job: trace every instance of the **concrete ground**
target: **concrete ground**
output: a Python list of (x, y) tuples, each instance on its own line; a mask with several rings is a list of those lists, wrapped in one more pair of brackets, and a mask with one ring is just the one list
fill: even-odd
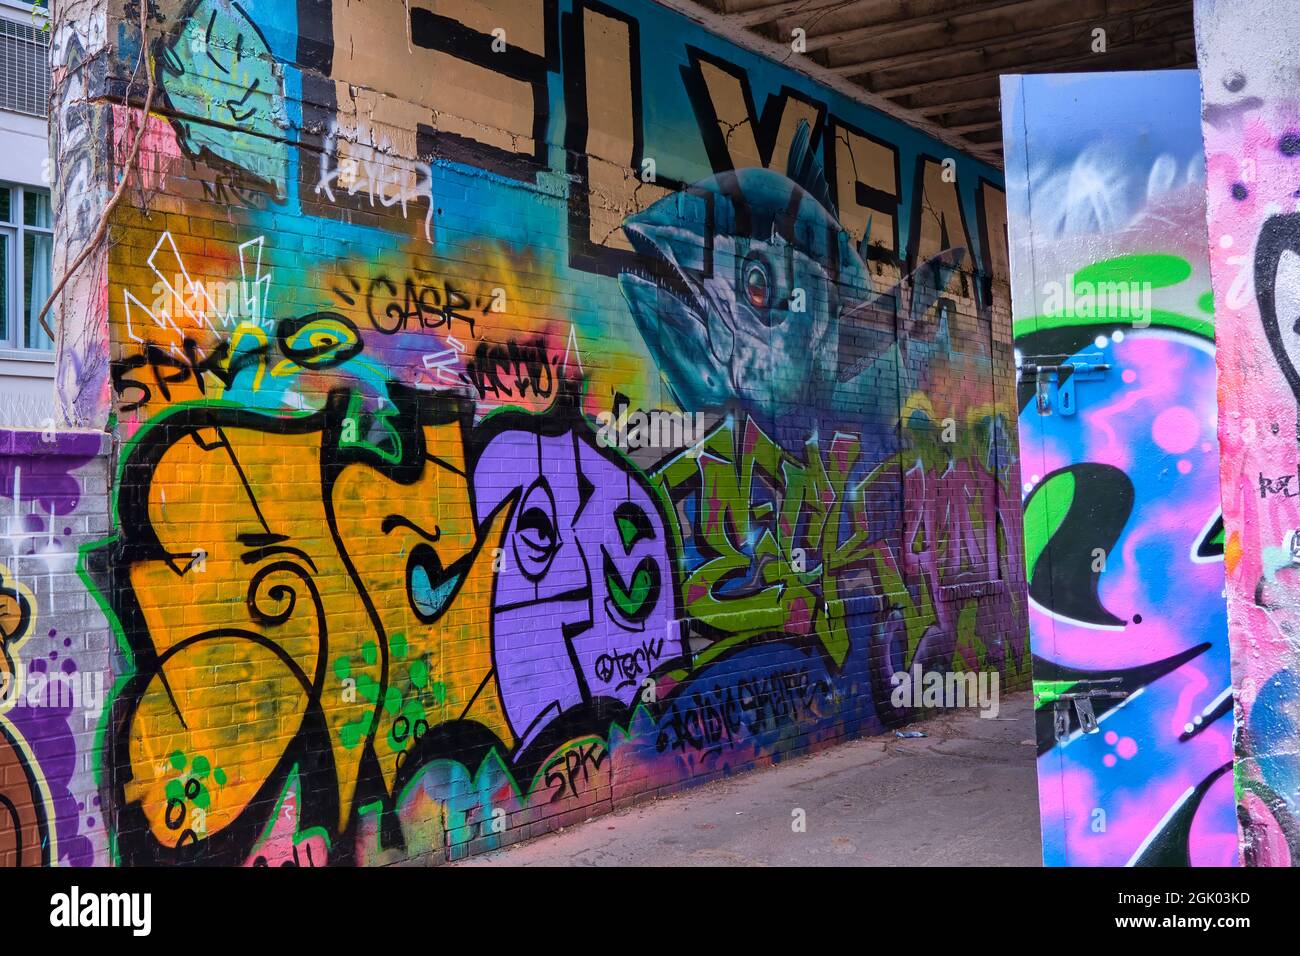
[[(958, 866), (1041, 865), (1032, 699), (1028, 692), (1003, 697), (999, 719), (979, 719), (977, 710), (945, 712), (910, 727), (930, 734), (924, 739), (898, 739), (893, 734), (854, 741), (806, 757), (626, 809), (530, 841), (454, 864), (464, 866), (628, 866), (791, 865)], [(806, 811), (806, 832), (792, 832), (795, 809)]]

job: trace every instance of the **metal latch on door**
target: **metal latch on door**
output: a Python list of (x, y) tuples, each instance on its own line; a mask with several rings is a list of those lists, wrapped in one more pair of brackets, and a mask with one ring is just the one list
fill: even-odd
[(1111, 366), (1101, 360), (1101, 354), (1079, 356), (1072, 360), (1058, 364), (1043, 364), (1032, 358), (1020, 365), (1022, 377), (1032, 375), (1035, 383), (1037, 413), (1044, 416), (1052, 414), (1053, 405), (1064, 416), (1073, 416), (1077, 410), (1076, 382), (1100, 380)]
[(1073, 706), (1081, 731), (1086, 734), (1099, 732), (1098, 722), (1092, 703), (1097, 699), (1125, 699), (1128, 695), (1128, 691), (1117, 688), (1122, 678), (1116, 677), (1098, 680), (1062, 681), (1036, 681), (1034, 687), (1037, 704), (1051, 703), (1053, 707), (1054, 734), (1057, 741), (1063, 741), (1070, 733), (1069, 713)]

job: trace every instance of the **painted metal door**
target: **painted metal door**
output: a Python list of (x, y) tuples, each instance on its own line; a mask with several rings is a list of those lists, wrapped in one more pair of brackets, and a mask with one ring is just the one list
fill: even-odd
[(1003, 78), (1009, 226), (1020, 401), (1022, 462), (1044, 862), (1049, 865), (1231, 865), (1238, 862), (1231, 759), (1231, 687), (1224, 604), (1212, 307), (1205, 229), (1198, 76), (1193, 70), (1164, 72)]

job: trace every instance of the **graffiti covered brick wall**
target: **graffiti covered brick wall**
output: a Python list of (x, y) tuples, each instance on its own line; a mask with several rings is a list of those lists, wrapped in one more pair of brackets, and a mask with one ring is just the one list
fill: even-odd
[(1256, 2), (1197, 3), (1197, 43), (1203, 81), (1202, 120), (1207, 162), (1208, 233), (1221, 344), (1217, 359), (1228, 613), (1236, 707), (1236, 784), (1243, 861), (1251, 865), (1294, 865), (1300, 860), (1297, 797), (1295, 640), (1300, 593), (1296, 578), (1300, 513), (1293, 502), (1300, 484), (1300, 425), (1297, 418), (1300, 377), (1296, 370), (1296, 304), (1300, 289), (1295, 266), (1300, 249), (1300, 220), (1295, 202), (1300, 186), (1300, 104), (1295, 88), (1295, 29), (1289, 21), (1268, 32), (1249, 28), (1267, 9)]
[[(328, 864), (452, 858), (507, 843), (624, 803), (764, 764), (918, 716), (890, 699), (900, 673), (995, 671), (1006, 690), (1029, 681), (1003, 205), (999, 173), (646, 1), (430, 4), (424, 2), (150, 3), (148, 43), (141, 46), (136, 2), (106, 5), (109, 65), (98, 107), (110, 132), (102, 176), (119, 176), (138, 133), (144, 146), (113, 224), (104, 285), (84, 295), (85, 323), (62, 341), (64, 407), (106, 423), (122, 442), (113, 483), (113, 537), (86, 555), (87, 578), (110, 609), (124, 661), (102, 747), (113, 844), (122, 863)], [(155, 63), (161, 107), (143, 129), (121, 98), (143, 56)], [(107, 324), (105, 361), (86, 327)]]
[(1216, 432), (1214, 316), (1204, 230), (1204, 164), (1199, 133), (1196, 71), (1007, 77), (1003, 87), (1016, 346), (1021, 368), (1019, 395), (1044, 857), (1047, 865), (1234, 865), (1238, 859), (1232, 781), (1231, 684), (1223, 592), (1223, 543)]
[(113, 688), (113, 642), (106, 619), (80, 576), (79, 555), (108, 533), (108, 439), (104, 434), (48, 430), (43, 432), (2, 429), (0, 433), (0, 667), (0, 867), (46, 865), (105, 865), (110, 861), (107, 810), (98, 785), (108, 700)]

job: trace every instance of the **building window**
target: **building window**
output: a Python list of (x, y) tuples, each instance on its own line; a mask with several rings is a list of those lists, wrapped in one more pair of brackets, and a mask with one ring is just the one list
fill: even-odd
[(48, 33), (36, 25), (34, 13), (32, 22), (27, 24), (0, 17), (0, 108), (42, 118), (48, 115), (48, 104), (50, 77)]
[[(53, 224), (49, 190), (0, 184), (0, 348), (51, 351), (54, 344), (38, 322), (38, 314), (52, 290)], [(52, 311), (46, 322), (52, 320)]]

